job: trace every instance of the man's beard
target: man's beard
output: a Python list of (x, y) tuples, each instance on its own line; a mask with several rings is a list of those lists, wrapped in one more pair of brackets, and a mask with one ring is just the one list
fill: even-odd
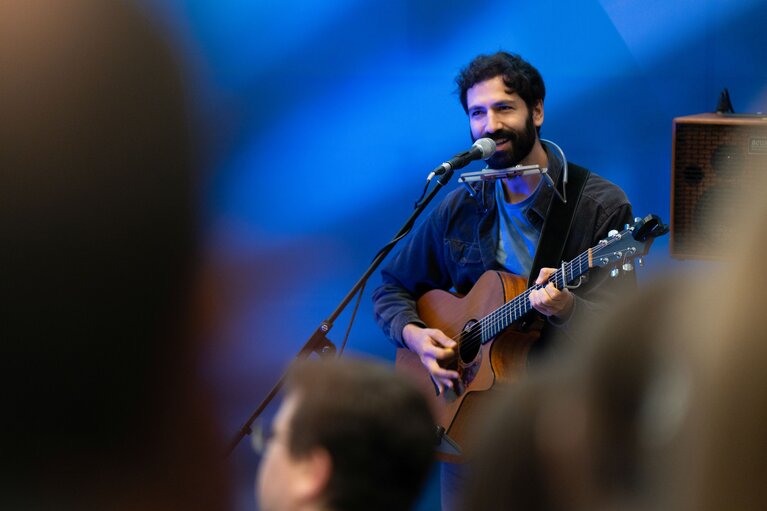
[[(537, 135), (536, 128), (534, 125), (532, 113), (531, 112), (527, 119), (524, 131), (508, 130), (504, 129), (483, 136), (494, 140), (505, 139), (510, 141), (511, 148), (508, 150), (496, 151), (491, 157), (486, 160), (489, 168), (496, 169), (502, 169), (516, 166), (530, 154), (536, 141)], [(474, 141), (477, 139), (473, 137)]]

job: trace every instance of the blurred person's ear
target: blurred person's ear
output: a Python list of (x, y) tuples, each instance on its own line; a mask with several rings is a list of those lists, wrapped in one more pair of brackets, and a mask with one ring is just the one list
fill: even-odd
[(323, 494), (329, 483), (333, 468), (332, 460), (328, 450), (318, 447), (313, 449), (298, 462), (299, 466), (295, 472), (294, 490), (298, 499), (302, 502), (316, 502), (322, 499)]

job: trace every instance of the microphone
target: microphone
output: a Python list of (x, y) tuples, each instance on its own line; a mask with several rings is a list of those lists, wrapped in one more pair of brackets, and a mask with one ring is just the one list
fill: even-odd
[(482, 138), (475, 141), (471, 148), (467, 151), (458, 154), (442, 164), (429, 174), (427, 181), (429, 181), (436, 175), (441, 175), (448, 171), (452, 171), (463, 168), (471, 162), (480, 159), (486, 159), (492, 156), (496, 149), (496, 145), (495, 141), (489, 138)]

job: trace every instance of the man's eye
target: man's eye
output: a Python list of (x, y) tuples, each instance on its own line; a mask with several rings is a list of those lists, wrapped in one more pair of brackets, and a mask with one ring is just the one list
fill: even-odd
[(477, 118), (485, 114), (481, 111), (473, 111), (471, 112), (470, 113), (470, 117), (475, 118)]

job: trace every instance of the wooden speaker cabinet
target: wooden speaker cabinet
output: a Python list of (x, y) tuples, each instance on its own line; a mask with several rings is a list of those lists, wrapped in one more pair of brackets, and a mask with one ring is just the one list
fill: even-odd
[(767, 176), (767, 116), (740, 115), (699, 114), (674, 119), (673, 125), (670, 253), (675, 258), (715, 259), (724, 255), (736, 227), (725, 218), (732, 205), (737, 204), (756, 187), (761, 187)]

